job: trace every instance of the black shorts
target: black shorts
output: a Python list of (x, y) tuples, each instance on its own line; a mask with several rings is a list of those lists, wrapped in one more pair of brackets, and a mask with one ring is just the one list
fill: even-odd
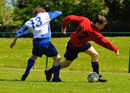
[(77, 47), (73, 46), (70, 42), (68, 42), (65, 55), (64, 56), (67, 60), (71, 60), (71, 61), (77, 58), (78, 56), (79, 51), (80, 52), (84, 52), (85, 51), (91, 47), (91, 44), (88, 42), (86, 42), (83, 46), (79, 47)]

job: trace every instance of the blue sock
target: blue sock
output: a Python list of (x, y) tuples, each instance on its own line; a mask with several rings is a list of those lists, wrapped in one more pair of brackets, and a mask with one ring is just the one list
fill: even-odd
[(28, 59), (28, 63), (26, 69), (25, 73), (26, 72), (28, 72), (29, 73), (31, 68), (32, 68), (35, 62), (33, 59)]
[(54, 74), (53, 78), (58, 79), (59, 78), (60, 66), (61, 65), (55, 66), (53, 64), (53, 70)]

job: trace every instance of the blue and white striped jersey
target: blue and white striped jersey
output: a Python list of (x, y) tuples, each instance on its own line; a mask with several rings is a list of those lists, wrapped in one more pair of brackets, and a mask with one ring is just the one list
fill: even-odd
[(57, 17), (61, 15), (63, 13), (59, 11), (48, 11), (50, 12), (40, 13), (36, 15), (28, 21), (17, 31), (15, 35), (19, 37), (25, 34), (32, 33), (33, 33), (33, 38), (50, 38), (51, 36), (50, 22), (52, 19)]

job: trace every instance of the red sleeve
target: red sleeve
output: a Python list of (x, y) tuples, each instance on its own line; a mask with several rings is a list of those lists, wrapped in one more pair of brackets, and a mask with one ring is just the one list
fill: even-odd
[(70, 15), (66, 17), (65, 18), (62, 23), (62, 27), (66, 27), (69, 23), (74, 22), (72, 23), (79, 24), (83, 19), (83, 17), (72, 15)]
[(111, 43), (107, 40), (106, 40), (104, 36), (101, 36), (103, 35), (99, 32), (93, 32), (92, 36), (93, 34), (92, 39), (95, 43), (96, 43), (112, 51), (115, 51), (116, 53), (117, 49), (112, 43)]

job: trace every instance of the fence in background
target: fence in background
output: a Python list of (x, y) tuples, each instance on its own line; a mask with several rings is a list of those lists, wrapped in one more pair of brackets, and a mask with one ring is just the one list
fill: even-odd
[[(101, 34), (103, 34), (105, 36), (130, 36), (130, 32), (101, 32)], [(71, 33), (72, 32), (67, 32), (67, 34), (65, 35), (62, 34), (62, 32), (50, 32), (52, 33), (52, 37), (68, 37)], [(8, 37), (6, 38), (10, 37), (14, 37), (15, 36), (15, 32), (0, 32), (0, 37)], [(32, 37), (32, 34), (28, 34), (24, 36), (22, 37)]]

